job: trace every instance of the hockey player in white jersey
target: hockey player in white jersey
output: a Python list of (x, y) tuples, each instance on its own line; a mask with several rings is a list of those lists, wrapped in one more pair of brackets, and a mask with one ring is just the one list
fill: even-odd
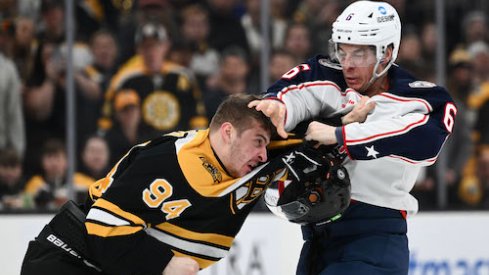
[[(401, 26), (399, 15), (393, 7), (385, 2), (357, 1), (348, 6), (333, 24), (331, 56), (316, 56), (292, 69), (269, 88), (264, 99), (252, 102), (249, 106), (261, 111), (271, 118), (283, 138), (287, 137), (287, 132), (293, 132), (299, 122), (324, 118), (341, 117), (339, 125), (330, 125), (316, 121), (310, 122), (304, 138), (326, 145), (337, 144), (347, 156), (344, 164), (350, 175), (352, 201), (341, 219), (325, 224), (309, 224), (302, 227), (305, 240), (296, 274), (408, 274), (409, 258), (406, 217), (418, 211), (418, 202), (410, 193), (421, 167), (430, 165), (435, 162), (444, 143), (452, 131), (457, 110), (451, 98), (445, 89), (432, 83), (418, 80), (394, 63), (400, 46)], [(348, 113), (356, 103), (372, 110), (362, 123), (349, 123)]]

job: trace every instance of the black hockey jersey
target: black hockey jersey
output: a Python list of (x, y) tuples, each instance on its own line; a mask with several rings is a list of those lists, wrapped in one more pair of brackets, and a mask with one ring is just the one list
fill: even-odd
[(94, 257), (104, 271), (121, 274), (160, 274), (173, 255), (183, 255), (193, 257), (202, 269), (216, 262), (227, 254), (246, 217), (274, 174), (271, 164), (264, 164), (243, 178), (235, 179), (228, 175), (211, 148), (207, 130), (173, 133), (134, 147), (128, 153), (109, 173), (107, 177), (98, 181), (90, 188), (90, 197), (94, 202), (87, 215), (86, 224), (89, 246)]

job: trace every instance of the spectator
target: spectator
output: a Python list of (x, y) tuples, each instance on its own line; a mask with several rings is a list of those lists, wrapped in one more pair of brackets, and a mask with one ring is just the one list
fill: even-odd
[(76, 198), (81, 198), (86, 194), (88, 187), (94, 181), (86, 176), (76, 173), (73, 176), (73, 180), (69, 181), (66, 177), (68, 161), (65, 148), (63, 143), (59, 140), (53, 139), (48, 139), (44, 145), (41, 157), (41, 165), (43, 170), (41, 174), (35, 175), (28, 180), (24, 190), (24, 192), (34, 199), (35, 205), (37, 209), (52, 210), (57, 209), (65, 203), (68, 199), (68, 184), (73, 184), (73, 188), (77, 194)]
[(161, 25), (156, 23), (149, 23), (141, 26), (136, 36), (138, 48), (138, 54), (121, 67), (111, 81), (104, 104), (103, 117), (99, 124), (100, 128), (105, 131), (111, 127), (114, 114), (114, 99), (118, 90), (131, 89), (136, 91), (141, 101), (141, 112), (144, 131), (150, 133), (155, 136), (175, 130), (206, 127), (207, 122), (199, 88), (197, 83), (189, 72), (182, 67), (166, 60), (171, 43), (165, 28)]
[[(262, 48), (263, 40), (261, 30), (261, 17), (260, 10), (261, 6), (259, 0), (245, 0), (246, 12), (241, 18), (241, 24), (245, 31), (247, 40), (250, 47), (252, 64), (257, 66)], [(283, 44), (287, 25), (286, 21), (272, 16), (270, 19), (270, 35), (269, 40), (271, 49), (279, 49)]]
[[(50, 138), (64, 139), (66, 131), (66, 97), (65, 81), (67, 48), (65, 43), (65, 18), (63, 1), (43, 0), (41, 7), (42, 20), (39, 24), (37, 37), (38, 45), (35, 51), (33, 68), (25, 84), (24, 101), (24, 110), (26, 126), (26, 152), (31, 158), (25, 158), (24, 165), (24, 171), (28, 176), (42, 172), (37, 160), (44, 142)], [(77, 43), (73, 50), (73, 69), (77, 71), (91, 63), (91, 57), (89, 49), (85, 44)]]
[(34, 55), (35, 53), (37, 42), (35, 38), (35, 21), (31, 18), (21, 16), (15, 20), (15, 34), (14, 38), (13, 47), (12, 58), (17, 67), (21, 79), (24, 84), (27, 79), (31, 75), (33, 68)]
[(477, 208), (481, 207), (484, 195), (484, 185), (483, 180), (480, 176), (479, 161), (481, 156), (484, 156), (483, 152), (487, 145), (486, 134), (489, 128), (488, 124), (489, 104), (489, 67), (487, 63), (489, 59), (489, 46), (484, 42), (481, 41), (470, 44), (468, 48), (468, 52), (471, 60), (471, 65), (473, 69), (471, 75), (473, 79), (472, 88), (467, 100), (468, 123), (472, 129), (472, 141), (474, 145), (471, 156), (466, 165), (463, 172), (463, 177), (458, 192), (460, 198), (466, 206), (473, 208)]
[(421, 40), (418, 34), (414, 28), (414, 26), (407, 26), (402, 36), (401, 45), (399, 51), (398, 58), (396, 63), (412, 72), (415, 76), (421, 78), (419, 79), (428, 80), (432, 72), (431, 71), (427, 72), (427, 65), (425, 60), (422, 54), (423, 48)]
[(210, 29), (209, 40), (212, 48), (214, 48), (221, 54), (227, 47), (236, 46), (242, 48), (248, 55), (250, 51), (245, 32), (239, 20), (234, 16), (233, 11), (237, 4), (237, 0), (207, 0), (206, 2), (208, 5), (209, 13)]
[(117, 92), (114, 102), (115, 116), (115, 125), (106, 133), (106, 140), (108, 141), (110, 154), (110, 166), (114, 165), (130, 148), (138, 143), (145, 141), (151, 135), (142, 131), (141, 114), (140, 99), (136, 92), (137, 91), (126, 89)]
[(487, 16), (481, 11), (471, 11), (464, 16), (462, 23), (464, 44), (469, 45), (475, 42), (488, 42), (489, 30), (487, 22)]
[(305, 61), (311, 53), (312, 48), (311, 41), (311, 37), (309, 28), (305, 24), (299, 23), (291, 23), (288, 27), (286, 34), (284, 45), (285, 49), (293, 54), (294, 54), (295, 58), (301, 62)]
[(14, 148), (21, 159), (25, 150), (25, 138), (24, 119), (22, 110), (21, 89), (21, 82), (16, 68), (13, 62), (1, 53), (0, 54), (0, 106), (2, 106), (0, 109), (0, 150), (9, 146)]
[(249, 65), (247, 62), (247, 56), (245, 51), (238, 47), (230, 47), (223, 52), (221, 58), (220, 66), (218, 74), (209, 79), (207, 88), (204, 94), (206, 108), (209, 119), (214, 115), (220, 103), (228, 96), (232, 94), (243, 94), (248, 92), (248, 81)]
[(114, 37), (108, 30), (101, 30), (94, 33), (90, 41), (90, 49), (93, 56), (93, 62), (75, 73), (75, 78), (77, 90), (77, 120), (78, 136), (87, 136), (93, 133), (97, 130), (97, 121), (100, 117), (104, 99), (104, 95), (107, 88), (108, 84), (116, 69), (116, 62), (118, 51), (118, 47)]
[(272, 51), (269, 68), (270, 84), (280, 79), (286, 73), (298, 63), (293, 54), (285, 50), (277, 50), (273, 52)]
[(201, 87), (203, 87), (207, 78), (217, 72), (219, 64), (219, 53), (209, 45), (209, 33), (210, 31), (208, 11), (198, 4), (194, 4), (184, 8), (181, 13), (182, 24), (181, 27), (182, 39), (188, 43), (193, 50), (193, 53), (190, 62), (189, 67), (195, 74)]
[[(479, 41), (469, 45), (467, 48), (467, 52), (469, 53), (471, 59), (471, 63), (473, 67), (474, 85), (481, 86), (489, 80), (489, 45), (485, 42)], [(477, 94), (486, 93), (482, 90), (476, 91)]]
[(90, 135), (86, 140), (81, 154), (80, 169), (78, 169), (79, 172), (89, 177), (94, 181), (99, 179), (105, 176), (110, 168), (109, 163), (110, 153), (109, 146), (105, 138), (98, 135)]
[(329, 50), (327, 46), (328, 42), (331, 37), (331, 26), (341, 11), (341, 2), (337, 0), (308, 0), (306, 1), (301, 1), (294, 14), (293, 15), (293, 22), (304, 24), (309, 28), (314, 35), (312, 38), (312, 52), (317, 53), (317, 52), (328, 53)]
[(488, 148), (489, 143), (487, 144), (481, 148), (480, 153), (478, 159), (478, 174), (479, 178), (483, 191), (483, 197), (480, 204), (482, 209), (487, 210), (489, 209), (489, 146)]
[(22, 190), (25, 184), (25, 179), (23, 176), (21, 159), (15, 149), (5, 148), (0, 150), (0, 210), (7, 209), (24, 209), (32, 207), (28, 197), (23, 195)]
[(139, 0), (137, 1), (130, 1), (127, 3), (137, 3), (137, 5), (133, 5), (135, 9), (130, 13), (126, 12), (124, 16), (120, 16), (118, 28), (113, 31), (117, 31), (117, 35), (120, 48), (120, 52), (118, 64), (123, 64), (138, 52), (136, 43), (134, 39), (140, 26), (149, 23), (157, 23), (163, 25), (166, 29), (170, 37), (178, 37), (179, 33), (176, 21), (177, 12), (173, 9), (173, 1), (163, 0)]

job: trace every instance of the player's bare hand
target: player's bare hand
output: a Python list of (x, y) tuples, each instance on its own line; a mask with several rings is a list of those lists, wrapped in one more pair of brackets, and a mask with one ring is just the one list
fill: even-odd
[(366, 96), (362, 96), (360, 100), (353, 108), (349, 113), (342, 117), (342, 124), (344, 125), (355, 122), (359, 122), (361, 123), (365, 121), (367, 116), (375, 107), (375, 103), (376, 102), (372, 101), (369, 102), (370, 97)]
[(337, 143), (337, 141), (335, 133), (335, 127), (315, 121), (314, 121), (309, 124), (309, 125), (305, 135), (305, 140), (312, 141), (316, 141), (318, 142), (317, 146), (321, 145), (321, 144), (325, 145), (329, 145)]
[(285, 120), (286, 110), (285, 104), (277, 100), (267, 99), (262, 100), (255, 100), (249, 103), (248, 106), (250, 108), (254, 108), (258, 111), (260, 111), (270, 118), (271, 121), (276, 128), (279, 135), (283, 138), (287, 138), (288, 135), (284, 128), (285, 124)]
[(199, 266), (197, 262), (193, 259), (188, 257), (178, 257), (174, 256), (170, 261), (163, 271), (162, 275), (196, 275), (199, 270)]

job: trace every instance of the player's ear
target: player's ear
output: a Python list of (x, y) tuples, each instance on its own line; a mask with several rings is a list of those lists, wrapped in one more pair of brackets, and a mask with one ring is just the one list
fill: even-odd
[(380, 64), (384, 65), (388, 63), (392, 58), (393, 50), (392, 46), (388, 46), (386, 50), (383, 57), (380, 62)]
[(222, 125), (221, 123), (220, 132), (222, 140), (226, 143), (230, 143), (233, 133), (233, 129), (234, 129), (233, 125), (229, 122), (224, 122)]

